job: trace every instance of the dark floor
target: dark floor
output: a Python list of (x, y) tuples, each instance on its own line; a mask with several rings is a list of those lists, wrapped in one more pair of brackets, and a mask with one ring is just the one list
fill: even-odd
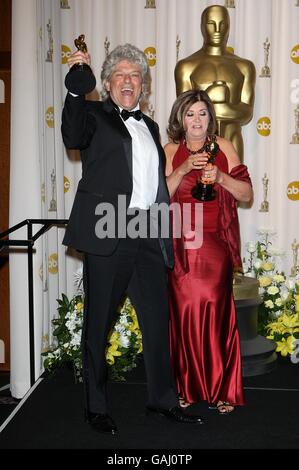
[[(279, 358), (275, 370), (269, 373), (259, 376), (244, 378), (246, 406), (238, 408), (231, 415), (221, 416), (215, 411), (208, 409), (205, 403), (191, 406), (188, 410), (200, 414), (205, 422), (202, 426), (184, 425), (170, 422), (164, 418), (148, 417), (145, 412), (146, 394), (146, 385), (144, 379), (144, 370), (142, 364), (128, 376), (128, 381), (123, 383), (111, 382), (108, 387), (112, 414), (118, 425), (119, 433), (115, 436), (108, 436), (95, 433), (83, 420), (83, 384), (75, 384), (71, 370), (63, 369), (53, 376), (47, 377), (39, 385), (0, 435), (0, 449), (101, 449), (105, 459), (112, 455), (112, 450), (118, 449), (119, 453), (126, 449), (131, 449), (140, 454), (143, 449), (151, 455), (150, 449), (167, 449), (174, 453), (174, 449), (183, 450), (197, 458), (196, 449), (299, 449), (299, 364), (294, 365), (287, 359)], [(14, 405), (0, 405), (8, 409)]]

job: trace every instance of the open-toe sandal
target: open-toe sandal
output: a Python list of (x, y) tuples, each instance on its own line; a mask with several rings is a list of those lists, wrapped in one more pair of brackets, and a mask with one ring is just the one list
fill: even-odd
[(216, 406), (217, 410), (218, 410), (219, 414), (224, 415), (226, 415), (234, 411), (234, 406), (232, 406), (229, 402), (223, 401), (219, 401)]
[(179, 404), (181, 408), (186, 408), (190, 406), (190, 403), (186, 402), (184, 398), (180, 397), (179, 398)]

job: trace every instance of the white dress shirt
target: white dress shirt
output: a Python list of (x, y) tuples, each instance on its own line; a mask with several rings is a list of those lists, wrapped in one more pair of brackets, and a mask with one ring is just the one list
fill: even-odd
[[(158, 178), (159, 158), (157, 148), (150, 132), (143, 119), (139, 121), (133, 117), (129, 117), (124, 123), (132, 138), (132, 162), (133, 184), (133, 189), (129, 208), (136, 208), (146, 210), (155, 202), (158, 189)], [(139, 109), (137, 106), (134, 110)]]

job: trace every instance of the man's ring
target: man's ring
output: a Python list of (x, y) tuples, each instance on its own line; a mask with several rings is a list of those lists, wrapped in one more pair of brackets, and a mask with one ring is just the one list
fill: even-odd
[(192, 162), (192, 165), (195, 166), (196, 166), (196, 162)]

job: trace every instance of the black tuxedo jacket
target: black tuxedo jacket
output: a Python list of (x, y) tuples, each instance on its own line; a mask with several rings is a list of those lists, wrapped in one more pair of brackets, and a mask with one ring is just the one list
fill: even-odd
[[(62, 115), (62, 135), (65, 146), (69, 149), (80, 149), (82, 164), (82, 177), (79, 182), (72, 210), (63, 243), (84, 252), (88, 253), (108, 256), (114, 252), (119, 242), (116, 223), (116, 236), (112, 238), (97, 238), (95, 230), (96, 224), (100, 217), (96, 213), (96, 208), (99, 203), (109, 203), (114, 206), (117, 221), (118, 199), (119, 194), (126, 196), (126, 208), (129, 205), (133, 189), (132, 170), (132, 139), (126, 127), (110, 99), (102, 102), (86, 101), (83, 96), (75, 97), (67, 93)], [(165, 175), (165, 153), (160, 143), (158, 125), (144, 114), (144, 120), (153, 138), (158, 150), (159, 158), (159, 182), (156, 203), (169, 203), (169, 195), (166, 184)], [(168, 238), (158, 237), (166, 266), (173, 267), (173, 261), (171, 232)]]

